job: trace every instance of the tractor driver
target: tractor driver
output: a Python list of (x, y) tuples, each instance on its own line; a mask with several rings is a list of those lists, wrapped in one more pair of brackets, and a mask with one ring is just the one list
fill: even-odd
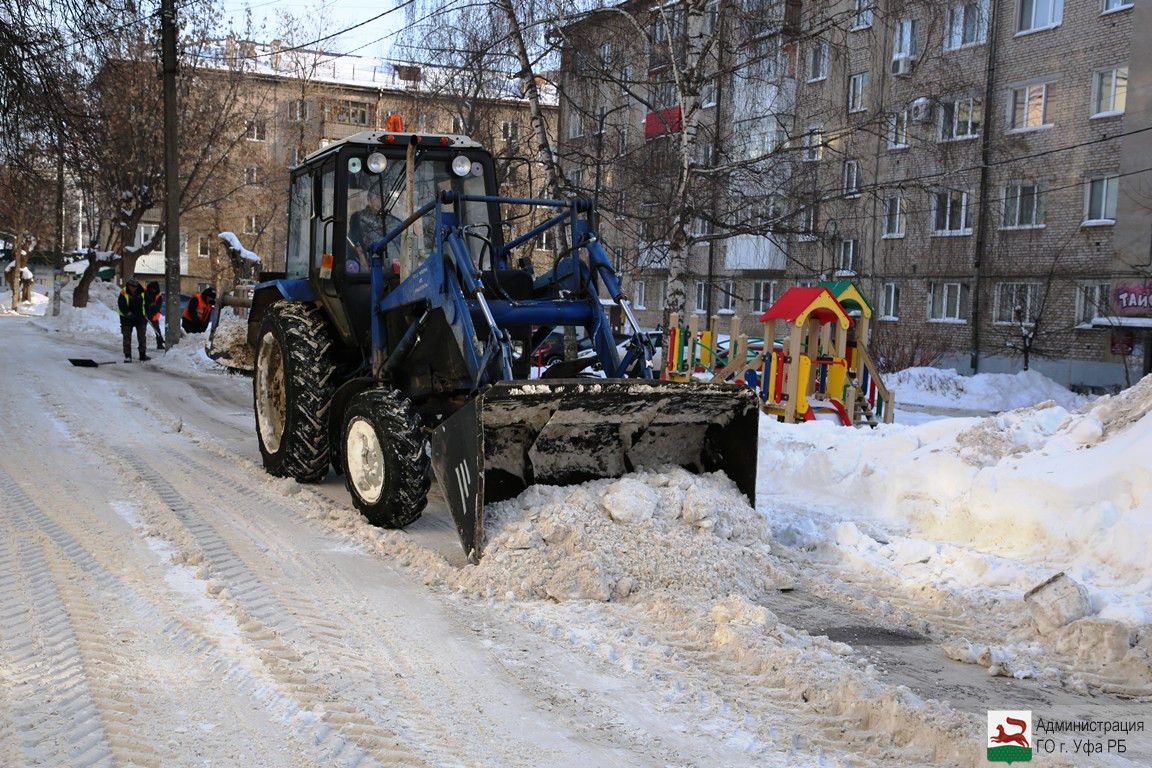
[(365, 193), (366, 203), (361, 209), (350, 216), (348, 230), (348, 240), (356, 258), (347, 258), (345, 270), (349, 274), (367, 273), (370, 268), (368, 257), (368, 249), (371, 244), (377, 241), (402, 223), (400, 218), (391, 213), (390, 206), (385, 210), (380, 186), (374, 184)]

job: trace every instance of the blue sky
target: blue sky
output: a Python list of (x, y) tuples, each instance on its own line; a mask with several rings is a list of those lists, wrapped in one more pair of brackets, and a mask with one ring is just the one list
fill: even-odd
[[(251, 7), (254, 24), (258, 27), (262, 24), (268, 32), (252, 35), (266, 42), (274, 38), (279, 28), (279, 13), (286, 12), (305, 20), (303, 30), (309, 40), (357, 25), (382, 13), (395, 4), (390, 0), (330, 0), (323, 2), (316, 0), (224, 0), (226, 19), (238, 32), (244, 28), (244, 8)], [(397, 31), (403, 25), (404, 11), (396, 11), (324, 43), (323, 47), (333, 50), (367, 56), (386, 56)]]

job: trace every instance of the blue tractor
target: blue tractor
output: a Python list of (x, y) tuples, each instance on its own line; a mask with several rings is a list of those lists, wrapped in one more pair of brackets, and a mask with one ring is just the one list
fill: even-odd
[[(751, 500), (755, 483), (758, 408), (753, 391), (732, 385), (670, 383), (653, 377), (651, 338), (638, 332), (621, 356), (601, 298), (618, 303), (631, 329), (639, 328), (609, 259), (592, 226), (594, 211), (588, 201), (498, 197), (492, 157), (482, 146), (463, 136), (375, 132), (358, 134), (320, 150), (291, 172), (286, 272), (264, 276), (254, 290), (247, 335), (254, 352), (254, 410), (263, 465), (270, 474), (317, 482), (332, 469), (342, 472), (354, 504), (372, 524), (400, 529), (420, 517), (433, 474), (441, 486), (467, 556), (476, 560), (484, 549), (484, 503), (511, 498), (533, 483), (568, 484), (621, 475), (644, 466), (680, 465), (697, 472), (723, 470)], [(530, 353), (548, 334), (566, 326), (579, 327), (592, 342), (597, 358), (560, 363), (533, 379)], [(526, 253), (546, 230), (554, 230), (563, 246), (550, 268), (537, 276)], [(539, 225), (512, 237), (501, 223), (510, 208), (547, 210)], [(598, 361), (606, 378), (581, 378), (576, 371)]]

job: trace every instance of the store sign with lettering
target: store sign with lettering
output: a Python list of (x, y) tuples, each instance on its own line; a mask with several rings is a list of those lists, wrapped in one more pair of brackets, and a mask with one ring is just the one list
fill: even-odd
[(1113, 290), (1113, 307), (1117, 315), (1124, 316), (1145, 316), (1152, 317), (1152, 283), (1136, 283), (1116, 285)]

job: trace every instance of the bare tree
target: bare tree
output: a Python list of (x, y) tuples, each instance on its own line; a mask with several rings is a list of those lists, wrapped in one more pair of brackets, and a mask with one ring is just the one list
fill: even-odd
[[(122, 276), (132, 276), (138, 257), (161, 246), (167, 227), (163, 220), (148, 241), (136, 246), (137, 229), (147, 212), (163, 208), (164, 140), (160, 115), (163, 88), (158, 73), (154, 26), (122, 28), (120, 36), (88, 62), (92, 77), (88, 92), (88, 125), (82, 141), (83, 151), (77, 171), (96, 193), (98, 206), (105, 218), (102, 248), (120, 255)], [(260, 129), (260, 97), (242, 89), (242, 74), (254, 65), (242, 50), (222, 45), (214, 33), (214, 10), (211, 3), (182, 5), (183, 23), (179, 44), (178, 109), (180, 128), (180, 214), (212, 208), (246, 184), (232, 169), (235, 151), (248, 133)], [(74, 292), (73, 304), (83, 307), (96, 268), (92, 263)]]

